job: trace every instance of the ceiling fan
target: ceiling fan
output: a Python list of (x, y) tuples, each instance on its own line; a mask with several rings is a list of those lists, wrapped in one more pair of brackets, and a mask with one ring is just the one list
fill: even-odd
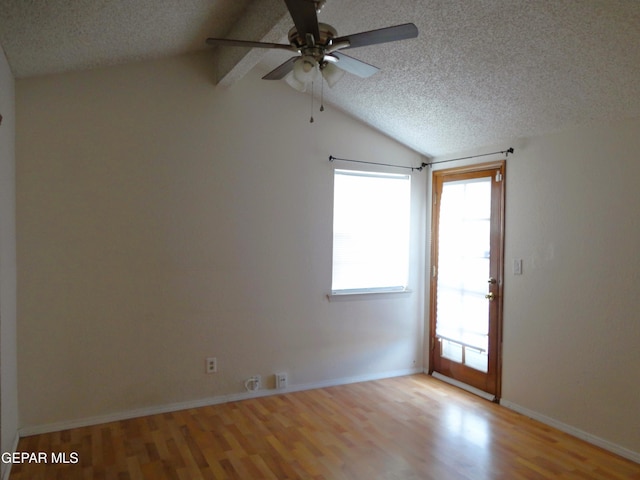
[(342, 53), (342, 50), (418, 37), (418, 29), (414, 24), (408, 23), (339, 37), (332, 26), (318, 22), (317, 16), (326, 0), (284, 0), (294, 23), (288, 34), (289, 44), (272, 43), (216, 38), (207, 38), (206, 43), (210, 45), (247, 47), (254, 48), (280, 49), (298, 53), (262, 77), (267, 80), (279, 80), (284, 78), (291, 87), (303, 92), (321, 75), (331, 87), (341, 78), (345, 71), (365, 79), (379, 71), (379, 68)]

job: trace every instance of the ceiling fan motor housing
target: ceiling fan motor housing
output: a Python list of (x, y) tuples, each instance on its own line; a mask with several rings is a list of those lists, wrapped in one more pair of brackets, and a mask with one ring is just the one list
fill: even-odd
[(328, 24), (318, 23), (319, 28), (320, 38), (316, 39), (312, 38), (309, 40), (299, 35), (296, 27), (291, 28), (288, 34), (288, 38), (291, 45), (299, 51), (304, 56), (312, 56), (319, 64), (323, 63), (326, 51), (332, 44), (332, 40), (337, 36), (337, 30)]

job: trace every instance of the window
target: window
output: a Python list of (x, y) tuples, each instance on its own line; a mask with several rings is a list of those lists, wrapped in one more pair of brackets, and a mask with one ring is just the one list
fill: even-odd
[(404, 175), (364, 172), (348, 170), (334, 170), (333, 270), (332, 281), (332, 293), (336, 294), (402, 291), (407, 290), (409, 256), (410, 204), (410, 175)]

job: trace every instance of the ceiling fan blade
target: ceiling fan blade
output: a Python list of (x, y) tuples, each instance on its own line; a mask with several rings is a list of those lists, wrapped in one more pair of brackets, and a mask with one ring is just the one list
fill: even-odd
[(298, 51), (290, 45), (286, 44), (259, 42), (239, 40), (228, 39), (212, 38), (206, 38), (206, 44), (214, 46), (234, 46), (254, 48), (259, 48), (282, 49), (292, 51)]
[(342, 42), (348, 42), (349, 46), (342, 47), (343, 49), (350, 48), (354, 48), (381, 43), (389, 42), (418, 37), (418, 29), (412, 22), (406, 24), (398, 25), (350, 35), (340, 37), (333, 39), (333, 44), (338, 44)]
[(299, 36), (305, 43), (307, 34), (312, 34), (316, 43), (320, 37), (315, 3), (310, 0), (284, 0), (289, 11)]
[(335, 66), (362, 78), (367, 78), (373, 75), (379, 71), (379, 68), (352, 57), (351, 57), (340, 52), (334, 52), (330, 55), (338, 59), (338, 61), (334, 63)]
[(284, 78), (287, 74), (293, 70), (294, 62), (300, 57), (294, 56), (288, 60), (277, 67), (266, 75), (262, 77), (262, 79), (269, 80), (278, 80)]

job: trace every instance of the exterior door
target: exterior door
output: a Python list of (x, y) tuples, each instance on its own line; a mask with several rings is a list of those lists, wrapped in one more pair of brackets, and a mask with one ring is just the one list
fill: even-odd
[(431, 236), (430, 327), (430, 373), (436, 372), (493, 395), (497, 402), (500, 396), (502, 312), (505, 161), (444, 170), (434, 172), (432, 186), (433, 200)]

